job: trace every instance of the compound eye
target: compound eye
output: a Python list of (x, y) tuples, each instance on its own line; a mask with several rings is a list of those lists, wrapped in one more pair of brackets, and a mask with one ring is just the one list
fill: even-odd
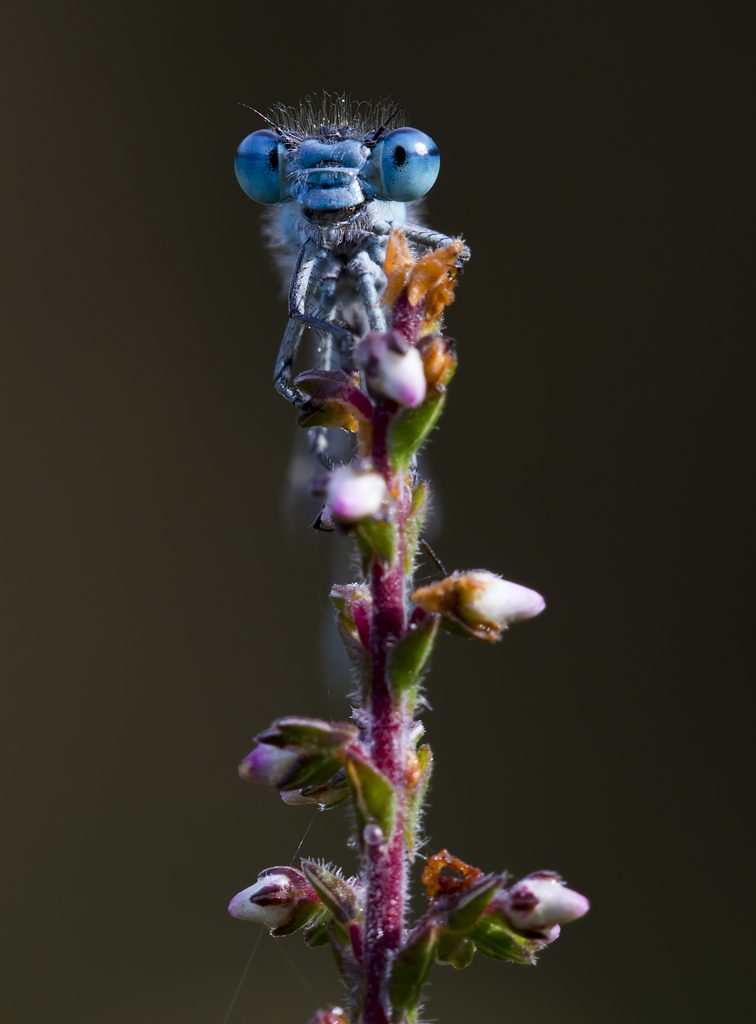
[(283, 146), (274, 132), (265, 128), (254, 132), (245, 138), (238, 148), (235, 159), (235, 174), (242, 189), (251, 199), (264, 204), (275, 204), (280, 200), (282, 179), (281, 170)]
[(429, 136), (418, 130), (406, 127), (393, 130), (379, 144), (381, 150), (380, 157), (383, 188), (386, 198), (399, 201), (411, 201), (421, 198), (431, 189), (438, 175), (440, 164), (440, 157), (436, 145)]

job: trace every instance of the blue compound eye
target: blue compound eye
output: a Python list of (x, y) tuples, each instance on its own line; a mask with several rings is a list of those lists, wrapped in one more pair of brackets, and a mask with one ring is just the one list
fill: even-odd
[(433, 187), (439, 171), (440, 158), (436, 145), (429, 136), (418, 130), (404, 127), (390, 132), (379, 144), (373, 156), (380, 159), (381, 174), (384, 198), (400, 201), (411, 201), (421, 198)]
[(252, 199), (262, 204), (275, 204), (281, 199), (282, 183), (281, 165), (284, 147), (274, 132), (263, 128), (251, 134), (244, 139), (238, 148), (235, 159), (235, 170), (237, 179), (243, 191)]

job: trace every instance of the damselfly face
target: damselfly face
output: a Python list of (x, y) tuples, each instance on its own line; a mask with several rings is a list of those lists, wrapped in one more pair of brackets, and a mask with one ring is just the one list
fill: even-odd
[(408, 202), (422, 198), (433, 186), (439, 171), (440, 159), (436, 145), (429, 136), (414, 128), (359, 130), (349, 125), (323, 125), (315, 132), (301, 134), (279, 128), (258, 130), (245, 138), (237, 151), (235, 165), (237, 180), (249, 198), (268, 205), (295, 201), (308, 221), (325, 226), (350, 223), (373, 200)]

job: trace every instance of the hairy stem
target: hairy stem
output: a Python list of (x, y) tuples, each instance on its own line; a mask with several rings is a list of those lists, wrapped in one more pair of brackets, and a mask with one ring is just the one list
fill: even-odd
[(393, 834), (377, 845), (365, 844), (367, 893), (366, 904), (365, 989), (364, 1024), (389, 1024), (386, 986), (390, 957), (399, 948), (403, 936), (407, 862), (404, 834), (404, 821), (406, 801), (406, 746), (409, 722), (405, 710), (393, 702), (388, 666), (388, 650), (405, 632), (407, 583), (404, 555), (404, 530), (409, 498), (405, 482), (394, 478), (387, 457), (387, 431), (391, 416), (383, 404), (376, 411), (373, 439), (373, 459), (376, 469), (384, 475), (390, 492), (394, 494), (399, 543), (395, 565), (387, 566), (374, 556), (370, 569), (370, 583), (373, 613), (371, 637), (372, 668), (367, 706), (369, 716), (371, 753), (374, 765), (393, 783), (397, 796), (397, 815)]

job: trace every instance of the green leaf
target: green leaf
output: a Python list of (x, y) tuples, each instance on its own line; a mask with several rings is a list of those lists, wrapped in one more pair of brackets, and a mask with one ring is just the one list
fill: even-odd
[(416, 857), (417, 847), (417, 834), (423, 806), (429, 785), (433, 767), (433, 755), (430, 745), (426, 744), (417, 750), (417, 756), (420, 766), (421, 775), (417, 785), (408, 793), (407, 808), (405, 819), (405, 840), (411, 858)]
[(287, 716), (275, 720), (269, 728), (255, 737), (257, 741), (279, 747), (295, 747), (314, 752), (332, 751), (354, 741), (358, 735), (358, 729), (349, 723), (337, 722), (328, 722), (321, 720), (297, 716)]
[(389, 994), (396, 1017), (414, 1009), (419, 1001), (422, 989), (434, 961), (439, 935), (439, 927), (436, 922), (430, 921), (419, 927), (409, 938), (392, 963), (389, 984)]
[(474, 929), (471, 935), (479, 952), (494, 959), (528, 965), (535, 965), (537, 949), (541, 948), (533, 942), (517, 934), (497, 915), (490, 915), (483, 918)]
[(328, 924), (331, 917), (324, 907), (310, 921), (305, 927), (303, 931), (303, 937), (306, 944), (311, 947), (316, 947), (324, 945), (329, 942), (329, 937)]
[(397, 470), (406, 471), (412, 458), (435, 426), (443, 410), (446, 397), (446, 390), (433, 391), (421, 406), (413, 409), (407, 409), (395, 417), (390, 429), (389, 438), (389, 450), (392, 464)]
[(363, 565), (368, 564), (373, 555), (389, 566), (393, 566), (396, 560), (398, 545), (398, 531), (396, 525), (389, 520), (366, 519), (356, 524), (353, 528), (353, 532), (358, 542), (363, 560)]
[(459, 899), (455, 901), (453, 908), (448, 911), (444, 926), (454, 933), (467, 933), (475, 926), (484, 913), (488, 904), (501, 884), (501, 876), (493, 875), (478, 883), (462, 894)]
[(287, 792), (304, 788), (325, 786), (339, 770), (342, 763), (341, 759), (332, 754), (324, 753), (307, 756), (289, 772), (285, 779), (278, 784), (280, 790)]
[(428, 508), (429, 488), (425, 481), (419, 481), (413, 490), (410, 510), (405, 527), (405, 570), (408, 575), (412, 575), (417, 551)]
[(344, 766), (351, 787), (360, 824), (360, 832), (368, 822), (377, 823), (387, 840), (393, 835), (396, 816), (396, 794), (390, 781), (379, 771), (367, 763), (351, 755)]
[(410, 627), (405, 635), (394, 647), (390, 653), (389, 668), (392, 690), (397, 697), (408, 696), (410, 707), (414, 706), (418, 685), (431, 655), (438, 630), (440, 615), (429, 615), (420, 624)]
[(441, 963), (447, 964), (459, 970), (466, 968), (471, 964), (475, 953), (475, 943), (470, 938), (451, 934), (441, 934), (437, 954), (437, 960)]
[(333, 777), (324, 784), (300, 787), (300, 798), (315, 806), (319, 806), (321, 810), (330, 809), (338, 805), (350, 794), (344, 771), (341, 767)]
[(355, 919), (359, 916), (359, 902), (357, 894), (353, 886), (339, 874), (335, 873), (325, 866), (312, 861), (302, 861), (302, 870), (310, 883), (316, 891), (325, 906), (340, 923), (346, 924)]

